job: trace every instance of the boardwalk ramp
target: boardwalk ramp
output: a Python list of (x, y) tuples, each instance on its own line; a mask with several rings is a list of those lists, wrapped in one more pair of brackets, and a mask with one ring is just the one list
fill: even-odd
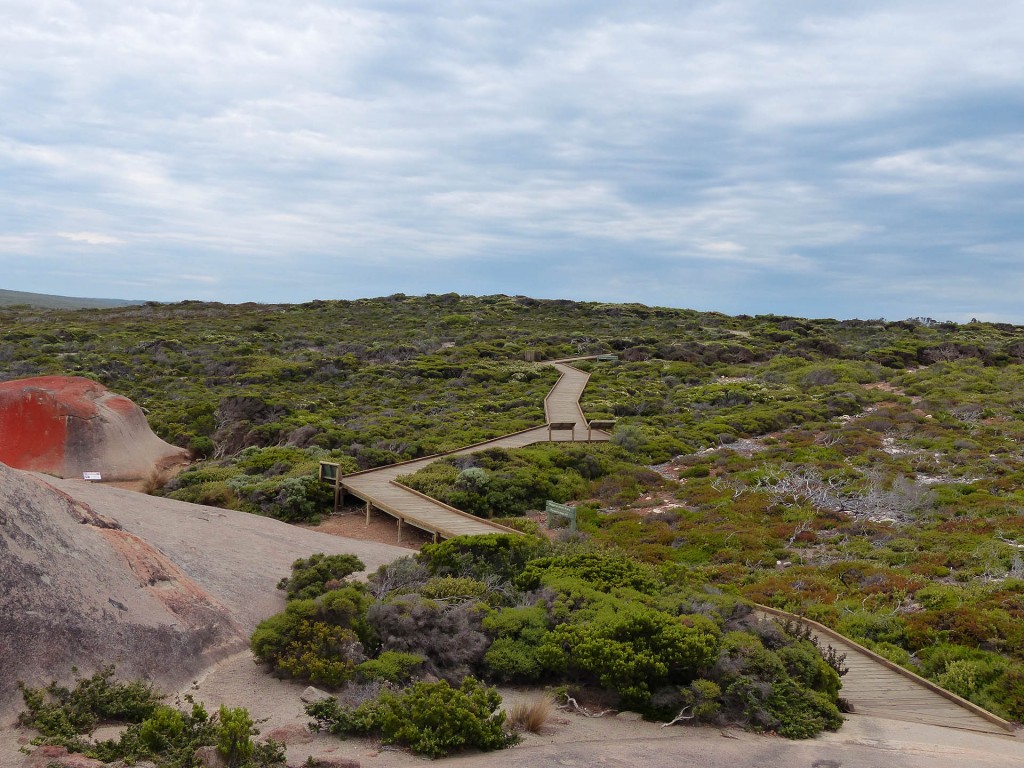
[(840, 695), (849, 703), (854, 714), (1003, 735), (1013, 735), (1015, 728), (1013, 724), (907, 670), (819, 623), (779, 610), (761, 606), (759, 610), (768, 615), (781, 619), (795, 621), (809, 628), (823, 649), (829, 645), (846, 657), (847, 674), (842, 677), (843, 686)]
[[(365, 501), (368, 519), (373, 507), (397, 519), (400, 535), (403, 524), (409, 524), (443, 539), (463, 535), (481, 535), (491, 533), (519, 533), (512, 529), (466, 513), (421, 494), (397, 482), (398, 477), (416, 472), (442, 456), (471, 454), (493, 448), (517, 448), (548, 441), (564, 442), (589, 440), (608, 441), (608, 432), (587, 429), (587, 423), (578, 402), (589, 379), (588, 374), (562, 361), (551, 363), (561, 375), (544, 400), (547, 424), (483, 442), (446, 453), (391, 465), (344, 476), (340, 481), (340, 489)], [(549, 425), (569, 426), (552, 430)]]

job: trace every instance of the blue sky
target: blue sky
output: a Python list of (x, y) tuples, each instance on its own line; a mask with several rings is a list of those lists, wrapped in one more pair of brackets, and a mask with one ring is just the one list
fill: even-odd
[(1024, 4), (1016, 0), (972, 4), (942, 0), (659, 2), (468, 2), (204, 0), (1, 0), (0, 10), (0, 288), (67, 295), (147, 299), (287, 302), (407, 293), (500, 293), (819, 317), (985, 319), (1024, 323)]

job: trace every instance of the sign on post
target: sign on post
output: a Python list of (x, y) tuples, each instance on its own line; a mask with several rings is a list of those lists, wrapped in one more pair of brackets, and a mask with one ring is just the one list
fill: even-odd
[(547, 522), (548, 528), (552, 527), (553, 518), (558, 517), (568, 521), (570, 531), (575, 533), (577, 529), (577, 520), (575, 507), (547, 500), (545, 509), (547, 513)]
[(84, 471), (83, 474), (83, 479), (89, 481), (101, 481), (102, 477), (100, 472), (92, 471)]
[(340, 471), (340, 465), (336, 463), (321, 461), (319, 465), (319, 481), (323, 483), (328, 483), (334, 485), (334, 513), (338, 512), (342, 498), (343, 490), (341, 484), (342, 473)]

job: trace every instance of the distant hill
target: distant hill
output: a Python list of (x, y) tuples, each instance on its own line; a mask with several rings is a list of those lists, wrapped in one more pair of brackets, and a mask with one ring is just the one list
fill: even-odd
[(70, 297), (15, 291), (0, 289), (0, 306), (27, 305), (38, 307), (60, 309), (80, 309), (117, 307), (143, 304), (142, 300), (125, 300)]

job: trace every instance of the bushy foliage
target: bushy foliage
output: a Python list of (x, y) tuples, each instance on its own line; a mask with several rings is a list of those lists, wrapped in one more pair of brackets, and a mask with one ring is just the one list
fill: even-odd
[(32, 688), (19, 684), (26, 709), (19, 717), (19, 722), (38, 731), (46, 738), (76, 742), (79, 735), (91, 733), (99, 723), (106, 721), (140, 722), (154, 714), (162, 697), (149, 685), (141, 681), (119, 681), (115, 679), (115, 668), (108, 665), (87, 678), (79, 678), (73, 688), (61, 686), (54, 682), (44, 688)]
[(296, 560), (291, 566), (292, 574), (279, 582), (278, 588), (286, 591), (288, 599), (304, 599), (315, 598), (332, 589), (337, 589), (347, 577), (367, 567), (357, 556), (349, 554), (329, 555), (317, 553), (306, 558)]
[(356, 665), (366, 660), (365, 645), (373, 642), (372, 629), (366, 620), (366, 612), (371, 600), (364, 586), (353, 584), (321, 594), (317, 599), (298, 599), (290, 601), (285, 611), (260, 622), (252, 637), (250, 645), (257, 659), (269, 665), (277, 673), (328, 686), (337, 686), (352, 678)]
[(530, 510), (544, 509), (547, 500), (562, 503), (591, 495), (632, 501), (646, 490), (661, 485), (661, 477), (657, 473), (637, 468), (629, 451), (606, 444), (539, 444), (521, 449), (490, 449), (477, 454), (445, 457), (412, 474), (400, 477), (399, 482), (469, 513), (488, 518), (520, 515)]
[[(184, 709), (159, 703), (163, 696), (141, 681), (115, 682), (113, 667), (106, 667), (87, 679), (80, 679), (72, 690), (52, 683), (44, 689), (21, 688), (27, 709), (19, 716), (19, 723), (41, 732), (33, 744), (59, 745), (106, 763), (134, 764), (144, 760), (170, 768), (192, 768), (198, 747), (214, 746), (231, 768), (269, 768), (286, 764), (282, 747), (271, 740), (256, 741), (252, 738), (259, 733), (246, 709), (221, 706), (217, 714), (210, 716), (202, 705), (189, 701), (191, 707)], [(117, 738), (96, 742), (85, 737), (101, 722), (128, 726)]]
[(383, 744), (403, 744), (414, 752), (437, 758), (469, 747), (487, 751), (504, 748), (515, 743), (517, 738), (504, 730), (505, 712), (499, 708), (501, 700), (496, 690), (487, 686), (468, 676), (459, 687), (452, 687), (445, 680), (434, 683), (418, 682), (404, 690), (396, 692), (385, 691), (377, 698), (352, 709), (343, 709), (334, 698), (307, 705), (306, 712), (315, 719), (310, 727), (341, 735), (379, 733)]
[[(790, 738), (809, 738), (824, 729), (837, 730), (843, 722), (833, 693), (838, 689), (838, 676), (805, 641), (783, 656), (765, 647), (757, 637), (748, 633), (732, 632), (724, 635), (721, 653), (712, 672), (713, 678), (723, 691), (723, 708), (729, 712), (742, 715), (744, 720), (756, 727), (774, 730)], [(797, 676), (787, 675), (787, 661)], [(814, 683), (823, 683), (823, 689), (815, 689)]]
[(717, 658), (720, 635), (718, 628), (709, 620), (700, 616), (679, 618), (632, 603), (624, 602), (612, 609), (606, 608), (585, 623), (566, 623), (555, 628), (551, 642), (563, 648), (569, 660), (570, 669), (597, 681), (600, 686), (614, 691), (625, 708), (650, 710), (652, 691), (667, 685), (681, 685), (692, 681)]
[(567, 671), (567, 658), (563, 650), (554, 641), (549, 627), (551, 623), (545, 605), (539, 604), (533, 606), (510, 607), (493, 612), (484, 618), (482, 625), (488, 636), (493, 638), (484, 658), (484, 662), (488, 675), (499, 681), (525, 683), (564, 677)]
[(561, 577), (569, 577), (581, 580), (591, 588), (606, 592), (618, 588), (627, 588), (652, 595), (659, 588), (658, 577), (653, 569), (621, 552), (605, 550), (592, 550), (532, 559), (516, 578), (517, 585), (524, 589), (536, 589), (543, 585), (549, 586)]
[(381, 641), (381, 650), (415, 654), (425, 659), (425, 668), (437, 676), (457, 682), (469, 674), (479, 665), (488, 646), (487, 638), (481, 630), (482, 619), (488, 610), (484, 604), (475, 601), (446, 603), (430, 599), (418, 594), (407, 594), (373, 604), (367, 612), (367, 621)]
[(488, 534), (483, 536), (455, 537), (436, 544), (427, 544), (421, 548), (420, 559), (432, 574), (465, 576), (478, 579), (492, 578), (502, 581), (510, 581), (516, 577), (528, 562), (548, 550), (550, 545), (544, 540), (531, 537), (502, 534)]
[(355, 668), (356, 679), (363, 682), (381, 681), (401, 685), (409, 683), (416, 675), (420, 673), (424, 665), (425, 657), (415, 654), (389, 650), (381, 652), (378, 657), (364, 661)]

